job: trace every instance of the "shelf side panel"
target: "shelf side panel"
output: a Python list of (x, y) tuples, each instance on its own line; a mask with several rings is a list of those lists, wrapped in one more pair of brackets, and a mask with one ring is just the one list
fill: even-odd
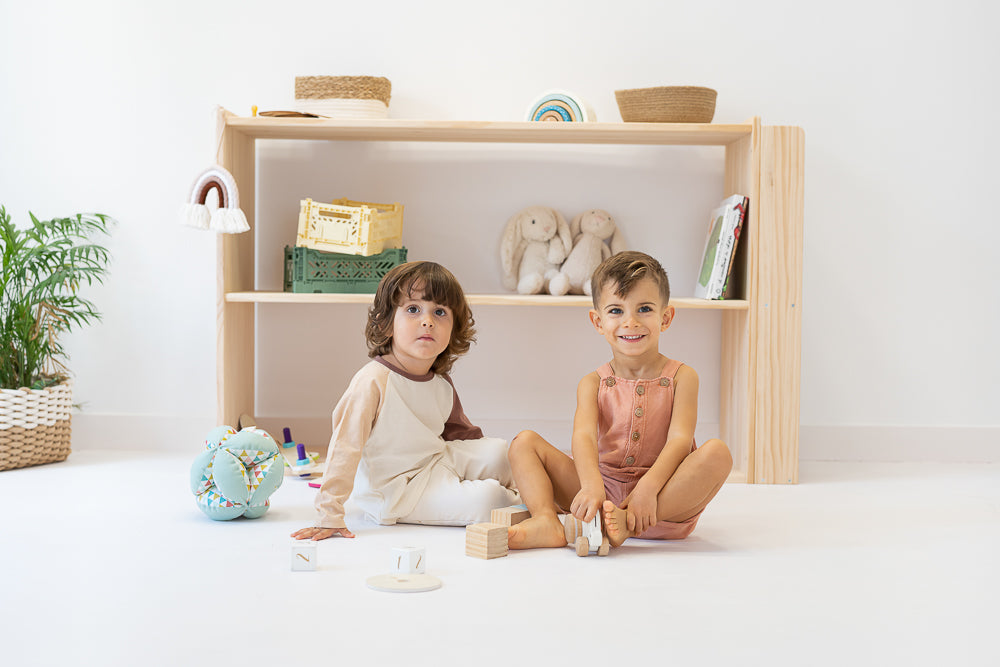
[(765, 483), (797, 483), (800, 391), (802, 238), (804, 213), (804, 133), (800, 127), (763, 127), (761, 137), (761, 174), (760, 217), (767, 222), (759, 231), (760, 259), (756, 297), (750, 311), (757, 319), (756, 403), (755, 414), (755, 481)]
[[(753, 440), (754, 388), (755, 384), (752, 345), (754, 341), (751, 311), (724, 312), (722, 318), (720, 371), (720, 436), (729, 446), (734, 462), (734, 471), (739, 471), (747, 482), (753, 482)], [(759, 186), (759, 149), (756, 141), (759, 136), (759, 120), (754, 118), (752, 135), (726, 147), (724, 188), (726, 197), (737, 193), (747, 195), (751, 201), (741, 240), (743, 261), (736, 267), (742, 294), (751, 304), (754, 284), (751, 263), (755, 266), (757, 217), (756, 208)]]
[(219, 424), (227, 424), (235, 427), (240, 414), (254, 415), (254, 303), (230, 303), (225, 296), (229, 292), (254, 290), (255, 184), (255, 143), (253, 138), (225, 126), (229, 112), (221, 110), (218, 115), (217, 134), (221, 132), (219, 164), (232, 173), (240, 195), (241, 207), (252, 230), (238, 234), (219, 234), (217, 238), (218, 257), (217, 280), (217, 419)]

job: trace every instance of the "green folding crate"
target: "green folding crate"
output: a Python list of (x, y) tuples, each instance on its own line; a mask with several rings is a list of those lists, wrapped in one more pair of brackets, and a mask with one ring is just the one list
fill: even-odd
[(323, 252), (303, 247), (285, 246), (284, 291), (298, 293), (375, 293), (380, 280), (394, 267), (406, 261), (407, 248), (388, 249), (378, 254), (369, 256)]

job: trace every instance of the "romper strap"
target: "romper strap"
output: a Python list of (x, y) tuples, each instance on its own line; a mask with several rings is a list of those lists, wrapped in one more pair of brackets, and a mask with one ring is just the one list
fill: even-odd
[(668, 358), (660, 374), (661, 377), (668, 377), (673, 379), (680, 368), (684, 364), (680, 361)]

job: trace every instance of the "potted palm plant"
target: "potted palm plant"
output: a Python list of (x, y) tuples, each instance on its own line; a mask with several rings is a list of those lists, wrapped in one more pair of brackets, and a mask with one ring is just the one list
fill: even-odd
[(0, 471), (63, 460), (70, 452), (70, 422), (72, 383), (65, 363), (67, 356), (60, 335), (101, 319), (92, 303), (79, 294), (80, 287), (104, 281), (110, 257), (106, 248), (91, 241), (93, 237), (108, 234), (112, 219), (102, 214), (83, 214), (43, 221), (30, 214), (32, 224), (20, 230), (13, 224), (4, 207), (0, 207), (0, 258), (3, 262), (0, 277), (0, 448)]

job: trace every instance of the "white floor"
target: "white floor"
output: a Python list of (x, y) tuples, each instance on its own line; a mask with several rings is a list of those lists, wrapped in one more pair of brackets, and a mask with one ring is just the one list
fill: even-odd
[[(258, 521), (211, 522), (198, 510), (187, 486), (190, 457), (142, 452), (78, 451), (63, 463), (0, 473), (0, 661), (4, 665), (307, 665), (594, 664), (617, 659), (680, 665), (1000, 665), (1000, 465), (803, 463), (797, 486), (726, 485), (691, 538), (677, 544), (630, 541), (606, 558), (578, 558), (570, 548), (517, 553), (486, 562), (464, 556), (464, 529), (352, 524), (359, 537), (320, 542), (318, 572), (290, 572), (290, 531), (310, 523), (313, 490), (291, 478), (274, 494), (272, 511)], [(429, 572), (444, 581), (441, 590), (417, 594), (389, 594), (367, 589), (366, 578), (388, 571), (391, 546), (425, 546)]]

